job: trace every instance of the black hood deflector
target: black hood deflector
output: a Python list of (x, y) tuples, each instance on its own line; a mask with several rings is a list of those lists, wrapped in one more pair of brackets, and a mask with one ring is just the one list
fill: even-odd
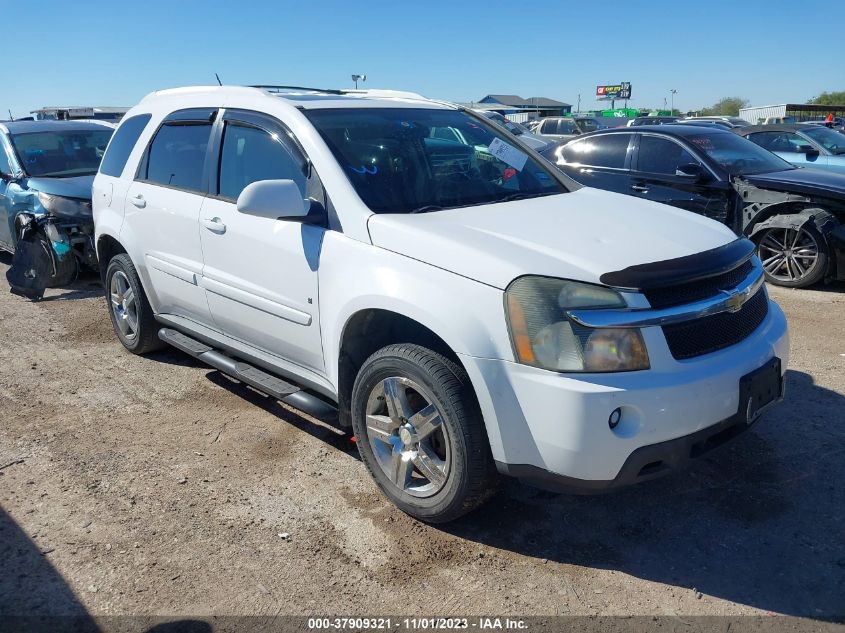
[(620, 270), (603, 274), (600, 278), (601, 283), (613, 287), (628, 290), (645, 290), (676, 285), (716, 276), (732, 270), (746, 261), (754, 255), (755, 247), (753, 242), (747, 239), (741, 238), (717, 248), (678, 258), (637, 265)]

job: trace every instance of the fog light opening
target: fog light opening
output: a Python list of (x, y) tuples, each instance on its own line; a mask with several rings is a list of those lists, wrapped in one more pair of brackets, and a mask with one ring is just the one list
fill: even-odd
[(618, 425), (621, 420), (622, 413), (620, 408), (615, 408), (611, 413), (608, 420), (609, 428), (614, 430)]

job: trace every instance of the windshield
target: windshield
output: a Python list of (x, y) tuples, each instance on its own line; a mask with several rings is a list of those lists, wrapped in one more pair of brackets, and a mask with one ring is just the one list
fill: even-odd
[(114, 130), (104, 127), (103, 129), (73, 130), (12, 134), (11, 140), (24, 172), (31, 177), (65, 177), (95, 174)]
[(731, 175), (748, 175), (787, 170), (796, 168), (789, 163), (751, 141), (732, 133), (726, 132), (717, 132), (713, 133), (689, 135), (686, 140), (705, 153)]
[(811, 138), (833, 154), (845, 154), (845, 134), (832, 130), (826, 127), (818, 127), (808, 126), (801, 131), (805, 135)]
[(566, 190), (548, 169), (537, 160), (513, 144), (513, 138), (489, 124), (459, 110), (402, 108), (308, 109), (306, 115), (326, 142), (364, 203), (376, 213), (412, 213), (499, 202), (521, 198), (562, 193)]
[(601, 128), (595, 119), (577, 119), (577, 123), (581, 130), (586, 133), (595, 131)]
[(518, 137), (528, 131), (518, 124), (509, 120), (499, 113), (492, 112), (486, 114), (487, 117), (504, 127)]

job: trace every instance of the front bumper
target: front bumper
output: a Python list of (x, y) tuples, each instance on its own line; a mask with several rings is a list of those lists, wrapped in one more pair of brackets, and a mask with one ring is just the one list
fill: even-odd
[[(493, 456), (501, 472), (539, 483), (554, 481), (554, 488), (587, 492), (619, 487), (665, 474), (744, 431), (748, 426), (741, 403), (740, 380), (776, 357), (781, 360), (781, 377), (788, 363), (789, 345), (786, 320), (780, 308), (772, 301), (766, 319), (750, 337), (728, 348), (690, 360), (678, 361), (672, 358), (660, 327), (643, 329), (652, 364), (651, 370), (616, 374), (561, 374), (511, 362), (465, 356), (461, 358), (473, 382), (485, 420)], [(614, 430), (608, 426), (608, 416), (619, 407), (623, 418)]]

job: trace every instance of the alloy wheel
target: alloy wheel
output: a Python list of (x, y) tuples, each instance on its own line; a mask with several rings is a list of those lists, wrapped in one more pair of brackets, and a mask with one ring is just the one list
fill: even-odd
[(409, 378), (396, 376), (384, 379), (373, 388), (368, 399), (366, 421), (368, 440), (379, 466), (387, 477), (399, 490), (416, 497), (429, 497), (440, 491), (446, 483), (450, 467), (450, 439), (440, 411), (424, 388)]
[(136, 300), (134, 292), (125, 273), (119, 270), (112, 275), (110, 283), (110, 302), (116, 323), (122, 335), (128, 340), (134, 340), (138, 332), (138, 314)]
[(819, 257), (819, 246), (815, 237), (808, 231), (803, 228), (795, 229), (770, 229), (759, 243), (758, 252), (764, 268), (770, 277), (780, 281), (791, 282), (796, 282), (807, 276), (813, 271)]

